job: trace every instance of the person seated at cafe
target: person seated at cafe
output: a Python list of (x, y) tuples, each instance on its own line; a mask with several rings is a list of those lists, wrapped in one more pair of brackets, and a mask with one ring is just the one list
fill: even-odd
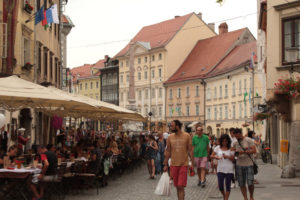
[(110, 151), (114, 154), (116, 155), (120, 154), (119, 153), (118, 145), (115, 139), (115, 136), (112, 136), (111, 139), (109, 146)]
[(87, 149), (88, 147), (88, 152), (90, 156), (89, 172), (90, 171), (92, 173), (97, 174), (99, 173), (99, 169), (101, 164), (101, 152), (99, 148), (98, 148), (96, 143), (92, 144), (93, 143), (89, 143)]
[(16, 158), (17, 152), (18, 150), (17, 145), (13, 145), (9, 147), (8, 152), (1, 155), (0, 156), (0, 168), (3, 168), (4, 166), (4, 159), (7, 155), (10, 161), (10, 163), (14, 163), (14, 159)]

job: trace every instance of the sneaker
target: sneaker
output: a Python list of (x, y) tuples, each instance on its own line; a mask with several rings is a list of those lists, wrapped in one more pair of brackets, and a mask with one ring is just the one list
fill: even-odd
[(198, 185), (199, 186), (201, 186), (202, 183), (201, 180), (199, 180)]
[(236, 188), (236, 187), (235, 183), (232, 183), (231, 186), (231, 188)]
[(202, 182), (201, 187), (202, 188), (206, 187), (205, 186), (205, 182), (206, 181)]

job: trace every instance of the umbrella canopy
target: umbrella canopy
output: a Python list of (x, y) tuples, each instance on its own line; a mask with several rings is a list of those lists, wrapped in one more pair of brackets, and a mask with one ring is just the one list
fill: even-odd
[(83, 109), (92, 109), (91, 106), (84, 103), (71, 98), (65, 97), (50, 92), (52, 91), (45, 87), (20, 78), (16, 76), (9, 76), (11, 77), (0, 78), (0, 106), (1, 106), (9, 110), (15, 109), (21, 109), (25, 107), (28, 107), (40, 109), (53, 109), (60, 110), (71, 109), (75, 107), (79, 107)]

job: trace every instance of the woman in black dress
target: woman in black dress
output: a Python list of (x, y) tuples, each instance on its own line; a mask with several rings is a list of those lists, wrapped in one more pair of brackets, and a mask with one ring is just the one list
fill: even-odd
[(151, 179), (154, 179), (155, 173), (155, 160), (158, 148), (157, 144), (153, 135), (149, 135), (146, 139), (147, 143), (146, 144), (146, 156), (148, 169), (150, 176)]

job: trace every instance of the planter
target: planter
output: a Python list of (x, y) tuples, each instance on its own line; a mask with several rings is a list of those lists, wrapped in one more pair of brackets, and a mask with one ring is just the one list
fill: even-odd
[(26, 3), (24, 7), (24, 11), (25, 11), (29, 14), (31, 14), (33, 10), (33, 7), (27, 3)]
[(26, 63), (22, 68), (22, 70), (30, 71), (33, 66), (32, 64), (28, 63)]
[(285, 114), (290, 114), (290, 102), (289, 97), (285, 94), (275, 94), (275, 108), (278, 113)]

